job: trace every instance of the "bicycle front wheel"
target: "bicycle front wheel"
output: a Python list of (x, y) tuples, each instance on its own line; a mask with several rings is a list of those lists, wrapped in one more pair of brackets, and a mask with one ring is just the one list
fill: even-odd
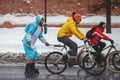
[(48, 54), (45, 60), (45, 66), (47, 70), (51, 73), (55, 74), (59, 74), (63, 72), (63, 70), (64, 72), (67, 66), (65, 62), (61, 60), (63, 59), (63, 54), (59, 52), (52, 52)]
[[(83, 70), (83, 59), (86, 54), (88, 54), (88, 51), (83, 51), (79, 53), (77, 57), (77, 61), (80, 68), (81, 67)], [(90, 67), (89, 66), (89, 68), (90, 68)], [(92, 67), (91, 66), (91, 68), (92, 68)]]
[[(83, 67), (86, 72), (92, 75), (99, 75), (104, 72), (106, 68), (106, 64), (105, 59), (100, 62), (99, 63), (96, 59), (96, 56), (92, 54), (91, 53), (92, 58), (92, 60), (88, 54), (83, 58)], [(96, 52), (96, 54), (97, 54), (97, 53)]]
[(109, 69), (113, 72), (120, 72), (120, 51), (113, 51), (115, 52), (111, 52), (109, 56), (107, 58), (107, 64)]

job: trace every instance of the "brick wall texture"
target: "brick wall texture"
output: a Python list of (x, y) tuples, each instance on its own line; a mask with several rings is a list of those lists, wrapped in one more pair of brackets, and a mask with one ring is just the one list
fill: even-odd
[[(47, 11), (48, 15), (68, 15), (73, 11), (75, 11), (82, 14), (83, 15), (104, 15), (106, 14), (105, 1), (107, 0), (47, 0)], [(44, 0), (0, 0), (0, 14), (2, 15), (10, 13), (11, 14), (18, 14), (22, 15), (31, 14), (44, 14)], [(112, 15), (120, 15), (120, 4), (116, 5), (112, 4), (111, 8), (112, 10)], [(117, 1), (119, 4), (120, 0), (111, 0), (113, 3), (113, 1)]]

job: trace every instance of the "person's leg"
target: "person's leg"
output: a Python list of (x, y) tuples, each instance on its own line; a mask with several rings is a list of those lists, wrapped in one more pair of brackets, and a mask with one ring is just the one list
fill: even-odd
[(69, 47), (72, 51), (69, 52), (71, 58), (69, 59), (68, 60), (68, 66), (71, 67), (76, 63), (76, 59), (77, 51), (77, 44), (70, 39), (68, 38), (58, 38), (58, 42), (59, 41), (63, 43)]
[(101, 53), (102, 49), (104, 48), (106, 44), (103, 42), (99, 42), (99, 43), (93, 46), (94, 49), (97, 53), (96, 54), (96, 60), (99, 62), (97, 63), (101, 63), (104, 59), (103, 55)]
[(95, 51), (98, 52), (100, 51), (99, 45), (98, 44), (94, 44), (96, 45), (92, 46)]
[(37, 55), (38, 55), (37, 51), (36, 51), (32, 49), (31, 50), (30, 52), (29, 50), (25, 53), (29, 53), (27, 54), (26, 55), (28, 59), (27, 60), (27, 64), (31, 64), (31, 67), (30, 68), (34, 70), (35, 73), (39, 73), (38, 69), (35, 68), (35, 62), (37, 59)]
[(96, 58), (94, 59), (98, 62), (99, 62), (100, 54), (100, 48), (99, 44), (95, 44), (93, 47), (92, 45), (93, 49), (97, 52), (94, 54)]
[(100, 47), (100, 54), (101, 52), (106, 45), (104, 42), (99, 42), (98, 44)]
[(32, 74), (36, 73), (39, 74), (38, 68), (37, 70), (35, 67), (35, 60), (36, 60), (38, 55), (37, 51), (30, 47), (29, 49), (25, 44), (24, 46), (25, 54), (27, 58), (26, 64), (25, 73), (29, 73)]
[(75, 42), (68, 38), (64, 37), (65, 38), (58, 38), (58, 42), (59, 41), (63, 43), (69, 47), (72, 51), (70, 53), (71, 56), (76, 56), (77, 52), (77, 44)]

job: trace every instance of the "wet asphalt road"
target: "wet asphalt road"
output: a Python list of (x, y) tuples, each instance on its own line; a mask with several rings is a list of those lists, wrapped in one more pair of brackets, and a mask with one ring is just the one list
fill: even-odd
[(67, 68), (63, 73), (58, 75), (49, 73), (45, 68), (43, 64), (42, 66), (37, 66), (38, 70), (39, 68), (40, 73), (38, 77), (36, 78), (25, 78), (24, 74), (24, 70), (25, 66), (0, 66), (0, 80), (120, 80), (120, 73), (112, 73), (111, 71), (107, 70), (102, 74), (97, 76), (93, 76), (88, 74), (83, 70), (77, 66), (71, 68)]

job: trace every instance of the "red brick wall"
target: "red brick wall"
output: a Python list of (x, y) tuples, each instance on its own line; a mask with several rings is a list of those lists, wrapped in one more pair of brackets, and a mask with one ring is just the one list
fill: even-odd
[[(106, 9), (104, 8), (97, 12), (92, 12), (93, 8), (93, 7), (96, 3), (98, 5), (104, 2), (106, 0), (47, 0), (47, 14), (50, 15), (70, 15), (71, 13), (71, 12), (75, 11), (83, 15), (103, 15), (107, 14), (105, 12), (107, 11), (105, 11)], [(18, 14), (22, 15), (31, 14), (44, 14), (44, 0), (0, 0), (0, 15), (9, 14), (7, 13), (14, 14)], [(120, 9), (119, 11), (120, 6), (115, 6), (113, 5), (111, 6), (112, 10), (112, 15), (120, 15)], [(0, 25), (0, 27), (7, 27), (11, 28), (12, 27), (25, 26), (25, 24), (21, 25), (12, 25), (11, 23), (7, 22), (6, 22), (2, 25)], [(120, 27), (119, 25), (114, 25), (111, 27)], [(89, 26), (83, 25), (84, 28), (84, 26), (88, 27)], [(28, 2), (26, 1), (30, 1), (30, 3)], [(115, 0), (111, 0), (113, 1)], [(52, 24), (51, 26), (53, 26)]]
[[(95, 4), (100, 4), (106, 0), (47, 0), (48, 6), (47, 5), (48, 10), (47, 11), (49, 15), (55, 15), (59, 14), (60, 15), (68, 15), (73, 11), (75, 11), (82, 14), (83, 15), (88, 15), (92, 14), (101, 15), (105, 15), (105, 8), (104, 8), (97, 12), (91, 12), (90, 10), (94, 9), (91, 7)], [(9, 13), (11, 14), (15, 13), (26, 14), (31, 14), (29, 13), (36, 14), (43, 14), (44, 12), (44, 0), (0, 0), (0, 14), (5, 14)], [(120, 15), (120, 9), (119, 11), (120, 6), (114, 6), (113, 4), (112, 9), (112, 15)], [(30, 3), (27, 3), (27, 1), (30, 1)]]

